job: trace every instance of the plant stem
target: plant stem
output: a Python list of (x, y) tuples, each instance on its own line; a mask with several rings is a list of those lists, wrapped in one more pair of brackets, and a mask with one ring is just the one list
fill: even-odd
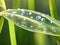
[(56, 7), (54, 1), (56, 0), (49, 0), (49, 3), (50, 13), (53, 18), (58, 19)]

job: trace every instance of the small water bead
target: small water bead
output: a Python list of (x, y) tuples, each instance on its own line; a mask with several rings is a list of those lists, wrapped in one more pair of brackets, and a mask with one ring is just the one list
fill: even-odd
[(27, 26), (26, 22), (22, 22), (21, 25), (21, 26), (26, 28)]
[(30, 27), (33, 28), (32, 24)]
[(33, 18), (33, 16), (29, 17), (32, 18)]
[(53, 23), (51, 20), (50, 23)]
[(24, 9), (21, 9), (22, 12), (24, 12)]
[(20, 8), (17, 9), (20, 10)]
[(18, 12), (12, 12), (12, 14), (16, 14)]
[(56, 32), (56, 28), (54, 27), (52, 27), (52, 31)]
[(19, 13), (23, 16), (25, 14), (23, 13)]
[(36, 20), (37, 20), (41, 19), (41, 16), (36, 16)]
[(43, 27), (44, 32), (46, 32), (47, 28), (48, 27)]
[(10, 9), (7, 9), (7, 11), (10, 11)]
[(44, 21), (44, 18), (41, 18), (41, 21)]
[(38, 29), (35, 29), (36, 32)]
[(33, 14), (31, 13), (33, 12), (29, 12), (29, 15)]

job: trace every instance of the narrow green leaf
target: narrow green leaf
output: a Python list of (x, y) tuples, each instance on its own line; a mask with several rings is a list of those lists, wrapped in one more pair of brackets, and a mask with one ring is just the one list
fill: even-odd
[(10, 34), (11, 45), (17, 45), (16, 42), (16, 37), (15, 32), (14, 23), (13, 22), (9, 20), (9, 24), (8, 22), (9, 26), (9, 30)]
[[(11, 45), (17, 45), (16, 38), (15, 30), (14, 23), (11, 22), (13, 21), (8, 20), (9, 26), (9, 28), (10, 32), (9, 30), (10, 34)], [(12, 8), (17, 9), (15, 8), (19, 8), (20, 4), (19, 6), (20, 2), (20, 0), (12, 0), (13, 4), (12, 3)], [(17, 3), (16, 4), (16, 2), (17, 2)]]
[(5, 18), (1, 17), (0, 22), (0, 33), (1, 33), (4, 21), (4, 19)]
[(60, 36), (60, 21), (58, 21), (55, 19), (51, 17), (46, 14), (41, 13), (29, 10), (21, 9), (11, 9), (13, 10), (8, 10), (5, 12), (3, 12), (3, 16), (8, 20), (9, 20), (13, 21), (16, 25), (27, 30), (32, 32), (36, 32), (40, 33), (45, 34), (56, 36)]
[[(46, 41), (45, 40), (46, 38), (45, 37), (48, 37), (45, 35), (44, 34), (39, 34), (39, 33), (37, 34), (37, 33), (34, 33), (35, 43), (36, 45), (45, 45), (46, 44)], [(35, 10), (35, 0), (28, 0), (28, 8), (29, 10)], [(44, 38), (43, 38), (44, 37)]]
[(49, 0), (49, 3), (50, 13), (53, 18), (58, 19), (57, 10), (56, 9), (55, 0)]
[[(6, 8), (4, 0), (0, 0), (0, 11), (6, 10)], [(2, 16), (0, 20), (0, 33), (1, 33), (4, 21), (4, 18)], [(0, 15), (1, 16), (1, 13)]]
[(12, 0), (13, 2), (12, 8), (16, 9), (19, 8), (20, 8), (20, 0)]
[(28, 9), (33, 10), (35, 10), (35, 0), (28, 0)]

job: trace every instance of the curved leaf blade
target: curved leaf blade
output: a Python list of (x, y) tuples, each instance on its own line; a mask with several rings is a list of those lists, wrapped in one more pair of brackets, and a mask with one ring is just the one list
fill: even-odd
[(13, 21), (16, 25), (22, 28), (32, 32), (36, 32), (50, 35), (56, 36), (60, 36), (60, 22), (51, 17), (46, 14), (41, 13), (29, 10), (21, 9), (11, 9), (3, 12), (3, 16), (8, 20), (9, 20)]

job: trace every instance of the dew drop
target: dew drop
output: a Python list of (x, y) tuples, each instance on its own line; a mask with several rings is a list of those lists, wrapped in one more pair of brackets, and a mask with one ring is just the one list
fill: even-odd
[(33, 28), (32, 24), (30, 27)]
[(37, 30), (36, 28), (35, 30)]
[(24, 12), (24, 9), (21, 9), (22, 12)]
[(41, 18), (41, 21), (44, 21), (44, 18)]
[(10, 11), (10, 9), (7, 9), (7, 11)]
[(32, 18), (33, 18), (33, 16), (29, 17)]
[(22, 17), (24, 14), (25, 13), (21, 13)]
[(18, 12), (12, 12), (12, 14), (16, 14)]
[(20, 8), (17, 9), (20, 10)]
[(23, 23), (22, 21), (21, 26), (26, 28), (27, 26), (27, 25), (24, 21)]
[(41, 19), (41, 16), (36, 16), (36, 20), (37, 20)]
[(51, 20), (50, 23), (53, 23)]
[(56, 31), (55, 27), (52, 27), (52, 31), (56, 32)]
[(29, 12), (29, 16), (30, 15), (33, 13)]

